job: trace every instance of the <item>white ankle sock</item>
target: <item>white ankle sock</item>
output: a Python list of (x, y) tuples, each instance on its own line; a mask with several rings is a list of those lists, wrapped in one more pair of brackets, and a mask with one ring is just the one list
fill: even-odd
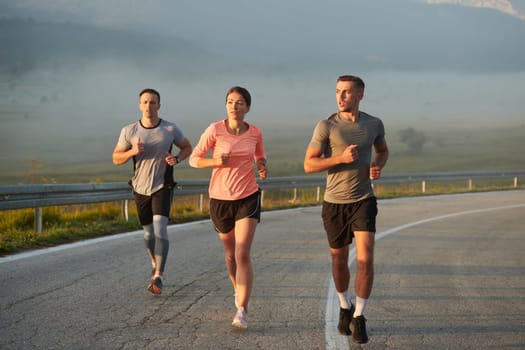
[(355, 311), (353, 317), (355, 317), (363, 315), (366, 307), (367, 305), (368, 299), (361, 298), (356, 296), (356, 300)]
[(348, 293), (348, 290), (342, 293), (337, 292), (340, 302), (340, 307), (344, 309), (350, 309), (350, 301)]

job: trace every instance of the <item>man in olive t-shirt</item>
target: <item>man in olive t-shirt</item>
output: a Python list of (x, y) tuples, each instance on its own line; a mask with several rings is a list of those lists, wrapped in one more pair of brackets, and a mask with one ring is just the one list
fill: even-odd
[[(364, 83), (360, 77), (345, 75), (338, 78), (336, 86), (336, 99), (338, 106), (338, 112), (319, 122), (314, 129), (313, 135), (305, 154), (304, 167), (306, 173), (327, 171), (327, 180), (322, 211), (322, 217), (330, 248), (333, 278), (341, 306), (338, 327), (338, 331), (343, 335), (352, 335), (355, 343), (364, 343), (368, 342), (364, 313), (373, 286), (373, 256), (375, 237), (375, 223), (377, 212), (377, 203), (372, 186), (370, 181), (380, 177), (381, 170), (386, 164), (389, 152), (385, 139), (385, 130), (381, 120), (359, 110), (359, 105), (364, 95)], [(350, 300), (349, 293), (350, 271), (348, 266), (349, 246), (355, 238), (357, 269), (355, 288), (356, 300), (355, 306)]]

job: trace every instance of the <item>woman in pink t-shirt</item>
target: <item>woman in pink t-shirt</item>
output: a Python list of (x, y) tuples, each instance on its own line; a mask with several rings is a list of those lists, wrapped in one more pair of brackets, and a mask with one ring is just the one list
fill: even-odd
[[(209, 186), (210, 206), (210, 217), (224, 246), (226, 266), (235, 292), (235, 303), (237, 310), (232, 323), (236, 327), (247, 328), (247, 319), (248, 303), (253, 284), (253, 268), (250, 253), (256, 226), (260, 220), (261, 204), (259, 187), (256, 181), (254, 165), (255, 162), (260, 179), (264, 180), (267, 174), (266, 159), (262, 134), (259, 128), (243, 120), (250, 109), (251, 101), (250, 93), (244, 88), (236, 86), (230, 89), (226, 96), (227, 119), (212, 123), (203, 133), (190, 158), (190, 166), (197, 168), (213, 167)], [(212, 157), (205, 157), (210, 149)]]

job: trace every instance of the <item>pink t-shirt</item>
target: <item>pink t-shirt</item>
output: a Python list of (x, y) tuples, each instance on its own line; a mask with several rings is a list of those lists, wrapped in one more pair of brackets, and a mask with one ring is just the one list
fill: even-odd
[(209, 188), (209, 194), (210, 198), (225, 200), (236, 200), (244, 198), (256, 192), (259, 187), (256, 181), (254, 166), (254, 162), (262, 158), (266, 158), (261, 130), (253, 124), (248, 124), (248, 130), (240, 135), (233, 135), (228, 132), (226, 126), (226, 120), (222, 120), (211, 124), (203, 133), (198, 143), (191, 154), (189, 162), (191, 166), (196, 167), (198, 160), (204, 158), (210, 149), (214, 158), (220, 157), (224, 153), (230, 153), (230, 157), (227, 164), (219, 167), (214, 167), (212, 173)]

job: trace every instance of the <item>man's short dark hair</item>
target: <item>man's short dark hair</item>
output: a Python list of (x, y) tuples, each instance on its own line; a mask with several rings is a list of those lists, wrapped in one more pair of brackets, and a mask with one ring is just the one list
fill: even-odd
[(139, 99), (143, 94), (148, 93), (154, 94), (156, 95), (158, 99), (158, 103), (160, 103), (160, 94), (157, 90), (150, 88), (145, 88), (147, 89), (143, 89), (139, 94)]
[(365, 88), (365, 84), (363, 80), (359, 77), (351, 75), (343, 75), (338, 77), (337, 82), (342, 81), (346, 81), (353, 82), (355, 87), (359, 90), (363, 92)]

